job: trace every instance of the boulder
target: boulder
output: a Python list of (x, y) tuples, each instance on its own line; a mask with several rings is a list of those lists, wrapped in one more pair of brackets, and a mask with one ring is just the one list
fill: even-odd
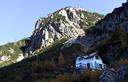
[(126, 79), (128, 78), (128, 65), (123, 65), (119, 66), (119, 69), (117, 70), (118, 76), (119, 81), (121, 82)]
[(107, 70), (104, 72), (103, 73), (100, 77), (100, 82), (118, 82), (118, 75), (116, 71), (112, 68), (108, 70)]

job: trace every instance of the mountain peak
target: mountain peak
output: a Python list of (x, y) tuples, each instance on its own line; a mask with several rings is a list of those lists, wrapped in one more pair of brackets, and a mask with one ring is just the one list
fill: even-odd
[(85, 9), (80, 7), (76, 7), (68, 6), (64, 8), (61, 8), (65, 10), (70, 10), (70, 11), (74, 10), (79, 11), (79, 10), (84, 11), (88, 11)]
[(55, 40), (60, 40), (64, 38), (71, 38), (76, 37), (82, 35), (86, 34), (85, 33), (85, 29), (86, 30), (92, 26), (94, 26), (96, 22), (102, 18), (103, 16), (99, 14), (95, 13), (93, 13), (89, 12), (82, 8), (78, 7), (74, 7), (68, 6), (70, 7), (66, 7), (59, 10), (53, 13), (48, 15), (48, 17), (43, 17), (39, 19), (36, 23), (35, 30), (31, 38), (31, 42), (27, 49), (27, 51), (32, 51), (32, 52), (38, 49), (47, 47), (51, 45), (53, 43), (57, 41)]

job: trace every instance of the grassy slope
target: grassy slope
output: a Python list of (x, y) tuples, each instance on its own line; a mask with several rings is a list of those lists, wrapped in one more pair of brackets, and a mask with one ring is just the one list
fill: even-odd
[[(61, 45), (62, 47), (63, 40), (59, 42), (53, 45), (51, 45), (53, 46), (46, 49), (48, 50), (44, 51), (42, 52), (44, 53), (39, 52), (37, 56), (35, 56), (25, 59), (22, 61), (6, 67), (0, 69), (0, 78), (1, 82), (27, 82), (29, 81), (34, 82), (38, 80), (44, 81), (41, 79), (47, 79), (45, 80), (50, 81), (55, 80), (55, 77), (60, 75), (61, 74), (67, 73), (72, 74), (71, 71), (72, 73), (74, 69), (69, 68), (73, 65), (75, 56), (73, 53), (77, 51), (77, 52), (81, 51), (82, 47), (80, 45), (76, 45), (72, 46), (69, 48), (62, 50), (60, 50)], [(60, 58), (60, 53), (63, 56), (61, 57)]]
[(18, 55), (23, 54), (22, 50), (20, 48), (25, 45), (25, 39), (21, 40), (16, 42), (10, 43), (3, 45), (0, 46), (0, 53), (1, 51), (0, 56), (6, 55), (4, 56), (9, 56), (9, 58), (10, 56), (9, 61), (4, 62), (0, 63), (0, 67), (2, 67), (13, 63), (17, 61), (15, 60), (20, 56)]

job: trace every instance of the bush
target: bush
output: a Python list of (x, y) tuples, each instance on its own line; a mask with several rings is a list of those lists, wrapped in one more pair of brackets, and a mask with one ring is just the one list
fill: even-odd
[(62, 53), (60, 53), (58, 60), (58, 64), (61, 66), (65, 64), (64, 57)]
[(32, 63), (32, 67), (31, 67), (33, 72), (38, 73), (44, 73), (42, 72), (53, 70), (53, 68), (55, 65), (53, 61), (44, 60), (46, 61), (39, 62), (39, 63), (35, 61), (33, 62)]
[(59, 75), (55, 78), (57, 79), (54, 79), (50, 82), (99, 82), (99, 78), (102, 72), (102, 71), (97, 70), (95, 71), (85, 70), (87, 71), (84, 71), (80, 74), (75, 73), (73, 74), (69, 74)]
[(38, 62), (34, 61), (32, 63), (31, 70), (32, 68), (32, 72), (37, 73), (38, 73), (42, 72), (41, 68)]
[(53, 62), (52, 61), (44, 60), (46, 61), (42, 62), (41, 67), (43, 70), (50, 70), (55, 66)]
[(80, 77), (76, 74), (68, 75), (70, 74), (66, 74), (62, 75), (58, 75), (57, 78), (52, 80), (51, 82), (78, 82), (79, 79), (77, 78)]
[(37, 80), (33, 82), (49, 82), (45, 79), (40, 79), (42, 80)]
[(81, 77), (80, 76), (81, 79), (85, 78), (90, 82), (99, 82), (99, 78), (103, 71), (99, 70), (92, 71), (90, 70), (85, 70), (84, 72), (83, 70)]
[(128, 64), (128, 59), (120, 59), (118, 62), (119, 65), (126, 64)]

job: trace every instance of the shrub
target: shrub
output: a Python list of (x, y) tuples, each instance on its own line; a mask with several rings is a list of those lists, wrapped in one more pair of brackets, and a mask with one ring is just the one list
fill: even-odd
[(60, 53), (58, 60), (58, 64), (62, 66), (63, 65), (65, 64), (64, 57), (62, 53)]
[(41, 80), (37, 80), (34, 82), (49, 82), (47, 80), (43, 79)]
[(81, 79), (85, 78), (90, 82), (98, 82), (99, 80), (99, 78), (103, 71), (99, 70), (92, 71), (90, 70), (85, 70), (84, 72), (83, 70), (81, 77), (80, 76)]
[(79, 79), (77, 78), (80, 77), (76, 74), (68, 75), (70, 74), (66, 74), (62, 75), (58, 75), (57, 78), (52, 80), (52, 82), (78, 82)]
[(119, 65), (124, 64), (128, 64), (128, 59), (120, 59), (118, 62)]
[(33, 72), (37, 72), (38, 69), (39, 71), (39, 66), (38, 62), (34, 61), (30, 64), (32, 64), (31, 68)]
[(121, 47), (124, 48), (128, 48), (128, 41), (127, 36), (128, 38), (128, 34), (123, 28), (119, 27), (121, 28), (118, 28), (117, 32), (119, 37), (119, 39), (121, 42)]
[(60, 75), (57, 76), (55, 80), (54, 78), (51, 82), (99, 82), (99, 78), (102, 72), (103, 71), (98, 70), (94, 71), (93, 71), (88, 70), (84, 71), (80, 74), (75, 74), (77, 73), (72, 74), (68, 74)]

